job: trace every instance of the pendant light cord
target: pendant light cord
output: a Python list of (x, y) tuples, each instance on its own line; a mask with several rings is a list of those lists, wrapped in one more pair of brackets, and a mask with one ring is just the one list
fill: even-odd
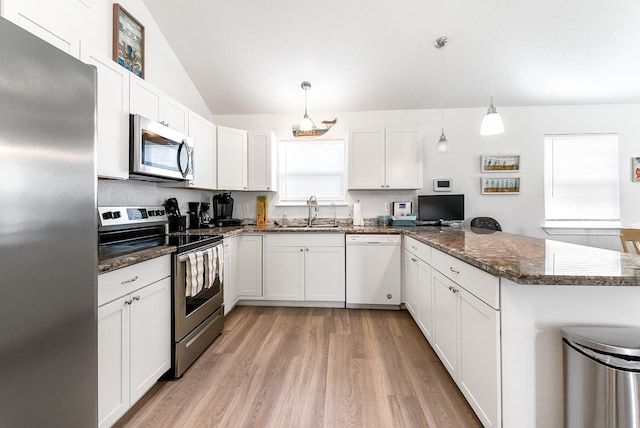
[(445, 87), (444, 80), (444, 51), (440, 48), (441, 54), (441, 119), (442, 133), (444, 133), (444, 85)]

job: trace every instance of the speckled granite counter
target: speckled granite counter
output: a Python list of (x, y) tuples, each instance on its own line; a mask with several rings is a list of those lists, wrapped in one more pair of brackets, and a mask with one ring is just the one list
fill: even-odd
[(99, 259), (98, 268), (98, 274), (106, 273), (118, 269), (138, 263), (172, 253), (176, 251), (176, 246), (160, 246), (130, 253), (121, 256), (102, 259)]
[[(190, 230), (183, 234), (223, 234), (226, 238), (245, 233), (294, 233), (298, 232), (315, 233), (345, 233), (370, 234), (374, 233), (405, 234), (489, 273), (510, 280), (519, 284), (550, 285), (640, 286), (640, 256), (596, 248), (500, 232), (492, 233), (482, 230), (473, 230), (466, 228), (430, 227), (352, 226), (343, 226), (335, 228), (271, 227), (245, 226)], [(108, 260), (100, 260), (98, 272), (102, 273), (175, 251), (175, 247), (159, 247), (159, 248)]]

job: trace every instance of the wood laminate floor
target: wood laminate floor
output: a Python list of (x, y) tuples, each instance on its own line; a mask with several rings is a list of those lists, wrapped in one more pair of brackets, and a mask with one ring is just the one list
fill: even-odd
[(481, 427), (480, 423), (407, 311), (358, 310), (314, 308), (253, 307), (238, 306), (226, 317), (224, 332), (179, 380), (161, 381), (133, 408), (119, 421), (116, 427), (294, 427), (298, 428), (315, 427)]

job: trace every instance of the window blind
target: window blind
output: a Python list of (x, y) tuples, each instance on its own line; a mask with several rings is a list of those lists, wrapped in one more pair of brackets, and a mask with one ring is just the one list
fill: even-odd
[(318, 140), (314, 141), (280, 141), (280, 202), (297, 202), (306, 201), (311, 195), (315, 195), (319, 201), (326, 201), (339, 202), (344, 201), (345, 183), (344, 140)]
[(611, 134), (586, 134), (582, 135), (557, 135), (545, 136), (545, 221), (570, 221), (574, 222), (587, 221), (619, 221), (619, 182), (618, 159), (618, 136)]

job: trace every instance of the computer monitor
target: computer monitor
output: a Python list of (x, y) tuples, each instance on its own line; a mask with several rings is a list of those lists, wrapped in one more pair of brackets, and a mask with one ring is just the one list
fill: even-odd
[(418, 195), (418, 216), (417, 220), (425, 224), (435, 224), (447, 225), (464, 221), (464, 194), (460, 194), (452, 195), (449, 194), (445, 195)]

